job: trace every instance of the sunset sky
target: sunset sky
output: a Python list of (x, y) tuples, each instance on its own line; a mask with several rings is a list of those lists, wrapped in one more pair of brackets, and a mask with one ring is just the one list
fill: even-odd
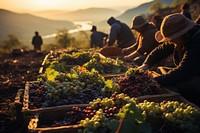
[(82, 9), (92, 7), (103, 7), (117, 9), (121, 10), (122, 8), (129, 7), (134, 7), (146, 2), (153, 1), (151, 0), (0, 0), (0, 8), (6, 9), (19, 12), (35, 11), (42, 10), (70, 10), (68, 11), (73, 10)]

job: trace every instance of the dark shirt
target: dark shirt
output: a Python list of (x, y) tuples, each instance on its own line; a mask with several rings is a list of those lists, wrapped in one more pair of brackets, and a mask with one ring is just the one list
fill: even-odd
[(155, 33), (157, 32), (157, 28), (151, 23), (150, 23), (144, 27), (143, 31), (141, 31), (138, 38), (137, 39), (136, 43), (129, 47), (129, 49), (131, 49), (135, 51), (135, 50), (142, 55), (147, 54), (148, 54), (160, 44), (155, 40)]
[(153, 51), (151, 53), (147, 58), (144, 63), (145, 64), (149, 64), (147, 65), (151, 66), (172, 53), (174, 53), (174, 61), (177, 66), (172, 70), (167, 73), (167, 74), (156, 77), (155, 79), (159, 84), (164, 85), (172, 85), (189, 80), (194, 77), (199, 77), (200, 75), (200, 38), (200, 27), (196, 25), (187, 33), (189, 35), (187, 40), (183, 48), (184, 49), (178, 50), (171, 44), (164, 44), (160, 46)]
[(191, 13), (190, 14), (189, 10), (184, 10), (180, 13), (182, 14), (189, 19), (192, 20)]
[(115, 41), (117, 41), (118, 47), (123, 48), (125, 48), (131, 46), (134, 42), (135, 44), (135, 38), (131, 30), (125, 23), (120, 23), (122, 22), (119, 21), (115, 22), (115, 23), (111, 25), (111, 28), (109, 38), (108, 46), (109, 46), (113, 45)]
[(98, 47), (103, 47), (104, 43), (104, 38), (107, 38), (108, 36), (108, 35), (102, 32), (95, 31), (91, 34), (90, 39), (91, 48)]
[(43, 43), (41, 36), (37, 35), (35, 35), (32, 39), (32, 44), (35, 46), (41, 46)]

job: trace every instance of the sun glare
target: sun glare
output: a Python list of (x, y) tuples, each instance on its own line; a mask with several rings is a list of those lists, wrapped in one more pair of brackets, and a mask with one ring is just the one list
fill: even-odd
[(35, 9), (39, 8), (37, 9), (46, 9), (49, 8), (47, 9), (51, 8), (55, 8), (58, 3), (58, 1), (54, 0), (32, 0), (33, 5), (35, 8)]

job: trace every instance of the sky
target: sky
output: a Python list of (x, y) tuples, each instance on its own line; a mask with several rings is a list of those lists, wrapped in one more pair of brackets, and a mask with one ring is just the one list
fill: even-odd
[(115, 9), (122, 10), (126, 8), (133, 7), (135, 7), (143, 3), (148, 2), (153, 0), (0, 0), (0, 8), (1, 8), (13, 11), (20, 12), (38, 11), (45, 10), (66, 10), (71, 11), (79, 9), (83, 9), (93, 7), (102, 7)]

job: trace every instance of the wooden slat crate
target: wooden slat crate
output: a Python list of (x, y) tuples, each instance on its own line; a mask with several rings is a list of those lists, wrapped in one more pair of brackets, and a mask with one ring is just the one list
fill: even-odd
[(44, 70), (44, 65), (46, 61), (50, 55), (51, 54), (47, 54), (44, 59), (39, 70), (39, 74), (43, 73), (44, 72), (43, 68)]
[(113, 74), (100, 74), (106, 79), (110, 79), (115, 77), (124, 76), (126, 74), (124, 73), (115, 73), (117, 74), (111, 73)]
[[(65, 105), (50, 107), (41, 108), (35, 109), (29, 109), (29, 92), (30, 84), (35, 83), (33, 82), (38, 82), (36, 81), (30, 81), (32, 82), (27, 82), (25, 86), (23, 101), (22, 114), (23, 112), (25, 120), (28, 119), (33, 116), (38, 115), (41, 113), (49, 113), (46, 115), (48, 115), (55, 112), (60, 113), (67, 108), (74, 106), (78, 106), (77, 105), (79, 106), (79, 104)], [(80, 108), (82, 106), (87, 106), (87, 104), (81, 104)], [(52, 114), (52, 120), (54, 116)]]
[(184, 97), (179, 94), (180, 95), (176, 95), (179, 93), (175, 93), (171, 95), (166, 94), (160, 95), (143, 96), (139, 97), (138, 97), (136, 101), (139, 103), (144, 101), (145, 100), (149, 101), (150, 102), (161, 102), (165, 100), (166, 101), (178, 101), (186, 103), (192, 106), (193, 107), (194, 107), (199, 110), (200, 110), (200, 108), (196, 105), (195, 104), (190, 102), (184, 98)]
[[(25, 120), (28, 119), (36, 114), (40, 114), (42, 112), (46, 112), (50, 113), (52, 110), (52, 112), (57, 111), (59, 113), (60, 110), (62, 113), (62, 110), (70, 106), (74, 106), (74, 104), (72, 105), (65, 105), (50, 107), (41, 108), (37, 109), (29, 109), (29, 92), (30, 84), (32, 84), (38, 81), (33, 81), (31, 82), (27, 82), (25, 86), (23, 101), (23, 104), (22, 111), (24, 115)], [(149, 95), (137, 97), (138, 98), (142, 98), (140, 99), (147, 97), (155, 97), (155, 98), (163, 96), (169, 97), (171, 96), (173, 97), (181, 95), (177, 93), (171, 91), (166, 88), (163, 88), (162, 90), (162, 94), (154, 95)], [(86, 103), (85, 105), (87, 105)]]
[[(38, 127), (33, 127), (29, 128), (29, 132), (52, 133), (77, 133), (78, 129), (82, 129), (83, 127), (81, 125), (77, 124), (77, 125), (62, 126), (52, 127), (42, 127), (44, 128)], [(179, 95), (169, 95), (165, 94), (167, 95), (148, 96), (139, 97), (135, 100), (139, 103), (144, 101), (144, 100), (156, 102), (169, 101), (177, 101), (181, 102), (186, 103), (194, 107), (199, 110), (200, 110), (197, 106), (189, 102), (181, 96)], [(55, 112), (57, 111), (53, 112), (50, 114), (40, 113), (39, 118), (38, 116), (39, 121), (48, 121), (51, 120), (47, 117), (52, 117), (52, 115), (54, 115), (56, 116), (54, 120), (57, 120), (61, 118), (65, 114)], [(65, 112), (66, 111), (71, 109), (71, 106), (69, 106), (65, 108)], [(30, 123), (31, 124), (33, 124), (35, 119), (34, 117)], [(37, 121), (35, 121), (36, 125), (37, 125), (40, 123)], [(81, 105), (76, 105), (78, 106), (80, 107), (80, 106)], [(83, 105), (82, 107), (86, 106), (84, 105)]]
[(22, 109), (23, 103), (22, 105), (23, 99), (23, 97), (24, 89), (19, 89), (15, 97), (15, 103), (16, 117), (17, 121), (22, 122), (23, 120)]
[[(75, 105), (70, 105), (53, 107), (43, 110), (37, 111), (38, 113), (39, 114), (35, 115), (35, 118), (30, 119), (29, 125), (28, 127), (29, 129), (27, 131), (37, 133), (35, 132), (44, 133), (77, 133), (78, 129), (84, 128), (82, 126), (78, 124), (74, 125), (62, 126), (50, 127), (52, 126), (46, 127), (39, 127), (39, 124), (42, 123), (46, 123), (50, 121), (61, 120), (65, 117), (66, 111), (70, 111), (73, 106), (77, 106), (83, 108), (87, 106), (87, 104), (77, 104)], [(36, 126), (35, 124), (36, 127), (33, 126), (35, 122)]]

